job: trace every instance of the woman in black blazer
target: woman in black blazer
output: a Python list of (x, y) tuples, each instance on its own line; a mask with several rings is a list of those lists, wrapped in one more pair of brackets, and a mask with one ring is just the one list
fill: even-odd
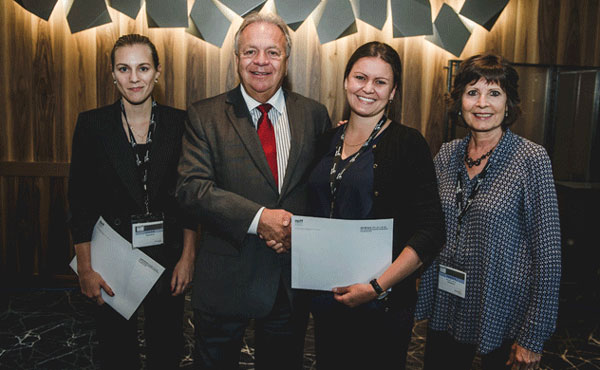
[(416, 282), (419, 267), (427, 264), (438, 252), (444, 242), (444, 225), (432, 159), (427, 143), (418, 131), (403, 125), (386, 115), (387, 108), (394, 98), (400, 100), (402, 66), (397, 52), (388, 45), (380, 42), (370, 42), (359, 47), (348, 60), (344, 75), (344, 87), (350, 110), (349, 122), (322, 137), (321, 159), (312, 171), (308, 180), (311, 206), (314, 216), (344, 219), (372, 219), (393, 218), (393, 239), (392, 264), (381, 274), (368, 281), (357, 281), (352, 285), (333, 288), (332, 292), (316, 294), (310, 303), (314, 318), (316, 361), (318, 370), (341, 369), (404, 369), (413, 325), (413, 314), (416, 301)]
[(147, 369), (169, 369), (178, 368), (183, 341), (182, 316), (185, 290), (190, 283), (193, 275), (195, 253), (196, 225), (180, 211), (174, 196), (185, 111), (156, 104), (151, 95), (161, 70), (156, 49), (147, 37), (135, 34), (123, 36), (116, 42), (111, 53), (112, 77), (122, 97), (112, 105), (81, 113), (78, 118), (73, 141), (68, 194), (71, 214), (70, 225), (77, 258), (77, 267), (81, 292), (99, 304), (95, 314), (99, 344), (99, 358), (102, 369), (140, 369), (136, 313), (128, 321), (103, 302), (101, 288), (111, 296), (117, 294), (91, 266), (91, 238), (94, 226), (100, 215), (125, 239), (132, 241), (132, 224), (155, 219), (163, 219), (163, 243), (139, 249), (165, 267), (165, 271), (144, 300), (145, 334), (147, 353)]

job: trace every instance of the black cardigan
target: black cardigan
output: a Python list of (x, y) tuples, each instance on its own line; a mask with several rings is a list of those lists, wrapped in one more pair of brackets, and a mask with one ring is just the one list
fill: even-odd
[[(424, 265), (428, 265), (439, 252), (445, 241), (444, 221), (439, 196), (434, 166), (428, 145), (420, 133), (416, 130), (393, 121), (381, 134), (379, 141), (373, 148), (374, 162), (373, 208), (371, 212), (374, 218), (394, 218), (393, 249), (393, 260), (397, 258), (405, 246), (409, 245), (415, 250)], [(391, 297), (392, 304), (401, 307), (413, 306), (416, 301), (416, 280), (421, 270), (418, 270), (393, 287)], [(329, 150), (335, 129), (325, 134), (320, 141), (320, 158)]]
[[(100, 215), (125, 239), (131, 241), (131, 228), (130, 215), (144, 212), (143, 192), (140, 178), (135, 163), (133, 150), (122, 127), (120, 105), (119, 100), (111, 105), (85, 112), (79, 115), (73, 138), (72, 155), (70, 170), (68, 195), (70, 210), (69, 222), (74, 244), (90, 241), (96, 221)], [(164, 212), (165, 222), (164, 246), (148, 247), (141, 249), (167, 268), (174, 266), (181, 253), (183, 227), (195, 230), (196, 225), (191, 218), (185, 216), (179, 208), (174, 196), (185, 115), (184, 111), (161, 105), (157, 105), (155, 118), (157, 122), (150, 153), (149, 184), (151, 212)]]

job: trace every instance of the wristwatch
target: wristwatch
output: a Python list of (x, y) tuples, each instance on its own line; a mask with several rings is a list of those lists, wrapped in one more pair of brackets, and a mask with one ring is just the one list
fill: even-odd
[(377, 295), (377, 299), (381, 299), (385, 297), (387, 295), (387, 291), (384, 291), (379, 284), (378, 285), (377, 279), (373, 279), (369, 282), (375, 291)]

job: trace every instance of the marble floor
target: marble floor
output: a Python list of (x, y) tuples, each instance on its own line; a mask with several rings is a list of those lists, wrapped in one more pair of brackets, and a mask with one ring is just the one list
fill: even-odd
[[(29, 369), (58, 369), (71, 370), (96, 369), (93, 362), (96, 344), (93, 321), (87, 313), (88, 305), (92, 304), (74, 289), (58, 289), (54, 290), (24, 290), (0, 292), (0, 369), (14, 370)], [(561, 312), (556, 333), (547, 344), (542, 358), (542, 369), (600, 369), (600, 307), (598, 294), (578, 295), (575, 292), (573, 297), (561, 300)], [(420, 369), (422, 365), (422, 358), (425, 339), (426, 322), (417, 322), (414, 328), (414, 333), (408, 356), (408, 369)], [(181, 361), (181, 369), (192, 369), (192, 332), (188, 299), (186, 312), (185, 329), (186, 343), (185, 356)], [(252, 330), (249, 327), (240, 363), (241, 369), (253, 369)], [(310, 325), (306, 340), (305, 369), (315, 369), (313, 333)], [(143, 348), (143, 336), (140, 330), (140, 342)], [(479, 369), (476, 359), (473, 369)]]

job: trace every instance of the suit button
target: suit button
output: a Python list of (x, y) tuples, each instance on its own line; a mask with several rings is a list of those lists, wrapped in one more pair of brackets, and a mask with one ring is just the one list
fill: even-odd
[(376, 198), (379, 194), (379, 192), (378, 191), (374, 191), (374, 195)]
[(373, 166), (374, 169), (376, 169), (378, 165), (376, 164), (378, 163), (374, 163)]
[(121, 220), (119, 218), (115, 218), (114, 221), (114, 225), (116, 226), (120, 226), (121, 224)]

